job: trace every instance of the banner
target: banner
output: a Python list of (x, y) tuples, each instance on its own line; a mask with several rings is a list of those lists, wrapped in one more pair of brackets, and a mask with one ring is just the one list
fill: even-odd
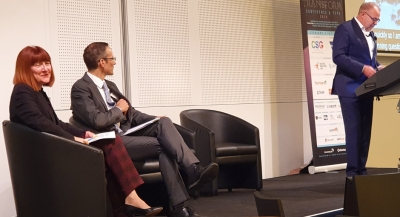
[(308, 107), (309, 115), (314, 167), (308, 167), (318, 172), (340, 169), (344, 169), (346, 165), (346, 157), (345, 134), (344, 127), (339, 100), (337, 96), (331, 94), (332, 84), (336, 69), (336, 65), (332, 62), (332, 45), (334, 33), (338, 25), (345, 21), (344, 8), (344, 0), (300, 0), (303, 49)]

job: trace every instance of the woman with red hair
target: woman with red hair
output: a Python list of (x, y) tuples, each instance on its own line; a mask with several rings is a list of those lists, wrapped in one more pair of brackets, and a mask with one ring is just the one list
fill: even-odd
[[(54, 73), (49, 54), (42, 48), (38, 46), (28, 46), (21, 50), (17, 57), (15, 74), (13, 82), (14, 86), (10, 102), (10, 121), (18, 123), (27, 126), (35, 130), (52, 134), (68, 139), (83, 143), (88, 145), (87, 139), (93, 137), (94, 133), (82, 130), (59, 120), (53, 108), (49, 99), (43, 90), (43, 86), (52, 86), (55, 80)], [(122, 142), (121, 138), (117, 135), (115, 139), (108, 139), (96, 141), (90, 144), (103, 150), (107, 169), (106, 175), (108, 181), (107, 187), (113, 206), (115, 216), (152, 216), (157, 214), (162, 211), (162, 207), (151, 207), (144, 202), (137, 194), (135, 190), (143, 182), (132, 162)]]

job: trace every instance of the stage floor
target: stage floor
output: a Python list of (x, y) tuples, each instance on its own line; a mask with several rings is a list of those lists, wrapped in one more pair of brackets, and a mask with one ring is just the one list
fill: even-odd
[[(343, 208), (343, 204), (345, 187), (345, 170), (335, 172), (312, 174), (297, 174), (263, 180), (263, 187), (261, 194), (271, 198), (278, 198), (282, 200), (283, 207), (286, 217), (298, 217), (307, 216)], [(201, 196), (195, 200), (192, 198), (186, 203), (196, 209), (197, 214), (211, 217), (224, 216), (258, 216), (253, 193), (256, 190), (248, 189), (233, 189), (232, 193), (225, 190), (220, 190), (218, 196), (208, 197), (210, 196)], [(368, 168), (368, 174), (380, 174), (397, 172), (396, 168)], [(321, 216), (328, 217), (329, 213)], [(337, 211), (335, 214), (330, 216), (336, 216)]]

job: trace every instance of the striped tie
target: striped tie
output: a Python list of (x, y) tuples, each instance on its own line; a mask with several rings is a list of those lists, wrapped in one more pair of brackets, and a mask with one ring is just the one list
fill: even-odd
[[(116, 103), (115, 103), (113, 99), (111, 98), (109, 89), (105, 81), (103, 81), (103, 85), (102, 88), (105, 94), (106, 101), (109, 106), (114, 107)], [(116, 128), (118, 133), (122, 133), (123, 132), (117, 123), (116, 125), (115, 123), (115, 128)]]
[(105, 81), (103, 81), (103, 85), (102, 88), (104, 91), (106, 99), (107, 104), (112, 107), (116, 106), (115, 105), (115, 103), (112, 98), (111, 98), (109, 89)]

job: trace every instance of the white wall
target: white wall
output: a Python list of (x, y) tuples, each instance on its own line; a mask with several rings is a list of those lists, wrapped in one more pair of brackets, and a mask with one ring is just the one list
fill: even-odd
[[(0, 5), (0, 20), (1, 32), (0, 45), (1, 49), (0, 54), (2, 61), (1, 67), (2, 75), (0, 89), (5, 102), (0, 104), (0, 120), (4, 120), (9, 119), (9, 99), (13, 86), (12, 81), (15, 68), (15, 62), (19, 51), (24, 47), (28, 45), (40, 45), (46, 49), (50, 49), (45, 39), (48, 37), (46, 26), (46, 14), (44, 13), (45, 3), (43, 0), (35, 0), (23, 1), (23, 5), (20, 1), (11, 1), (1, 0)], [(14, 203), (12, 194), (12, 190), (3, 136), (1, 132), (0, 137), (0, 210), (1, 216), (11, 216), (15, 215)]]
[[(182, 110), (196, 108), (214, 109), (237, 116), (260, 128), (263, 174), (263, 178), (267, 178), (285, 175), (291, 170), (309, 161), (312, 158), (307, 106), (301, 95), (297, 93), (298, 100), (294, 102), (288, 100), (281, 102), (275, 99), (269, 99), (269, 93), (278, 95), (284, 93), (283, 89), (292, 87), (287, 79), (279, 77), (280, 72), (286, 73), (292, 69), (296, 69), (296, 75), (303, 74), (302, 58), (293, 58), (290, 68), (285, 68), (285, 60), (274, 59), (275, 51), (281, 56), (286, 52), (294, 51), (301, 56), (301, 44), (296, 44), (292, 41), (280, 42), (281, 37), (275, 34), (281, 32), (286, 35), (286, 31), (293, 31), (293, 25), (275, 25), (280, 27), (269, 26), (268, 28), (277, 28), (277, 31), (268, 31), (267, 42), (264, 46), (272, 56), (263, 56), (263, 83), (268, 82), (268, 87), (261, 91), (268, 96), (266, 102), (230, 104), (222, 105), (216, 104), (212, 105), (158, 106), (135, 106), (140, 110), (149, 114), (169, 116), (174, 122), (179, 123), (179, 114)], [(6, 97), (6, 102), (0, 105), (0, 120), (9, 119), (8, 102), (13, 86), (12, 81), (17, 53), (26, 45), (39, 45), (49, 51), (53, 49), (54, 36), (49, 29), (49, 0), (24, 0), (12, 1), (0, 0), (0, 14), (1, 38), (0, 42), (1, 48), (0, 53), (3, 73), (0, 87), (2, 95)], [(15, 216), (15, 211), (7, 159), (3, 136), (0, 132), (0, 216)], [(278, 10), (287, 10), (298, 11), (298, 0), (292, 0), (278, 4), (265, 0), (262, 8), (257, 10), (270, 10), (270, 7), (280, 7), (275, 14), (266, 14), (269, 22), (276, 23), (273, 19), (278, 16), (277, 20), (283, 20), (278, 17), (285, 15)], [(62, 120), (67, 121), (71, 115), (70, 111), (64, 110), (56, 112)], [(199, 60), (191, 56), (191, 70), (197, 70), (196, 64), (200, 65)], [(300, 17), (299, 12), (294, 17), (286, 19), (296, 19)], [(295, 81), (301, 90), (301, 81)], [(189, 10), (197, 10), (192, 4)], [(191, 34), (195, 33), (194, 28), (190, 27)], [(193, 43), (189, 46), (199, 46)], [(133, 96), (138, 94), (134, 91)], [(281, 49), (286, 47), (287, 51)], [(197, 82), (194, 86), (199, 86)], [(200, 93), (196, 92), (196, 97)]]

